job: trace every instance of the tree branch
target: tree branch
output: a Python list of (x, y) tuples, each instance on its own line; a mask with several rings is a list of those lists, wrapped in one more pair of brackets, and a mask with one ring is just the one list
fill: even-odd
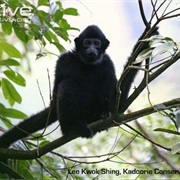
[[(180, 59), (180, 52), (179, 52), (168, 61), (164, 64), (152, 74), (150, 75), (149, 76), (148, 80), (148, 84), (156, 78), (166, 70), (173, 64)], [(145, 77), (140, 84), (135, 90), (129, 97), (123, 106), (120, 111), (123, 112), (127, 109), (130, 105), (138, 96), (144, 89), (147, 85), (147, 82)]]
[[(153, 107), (144, 108), (144, 109), (133, 112), (129, 114), (117, 115), (109, 117), (108, 118), (104, 120), (100, 120), (89, 125), (89, 127), (96, 131), (106, 130), (107, 129), (122, 124), (127, 123), (141, 117), (157, 112), (157, 108), (160, 111), (172, 108), (176, 108), (180, 103), (180, 98), (178, 98), (170, 101), (164, 102), (160, 104), (163, 104), (163, 108), (160, 109), (158, 104)], [(13, 159), (26, 159), (26, 160), (30, 159), (34, 159), (38, 158), (51, 151), (77, 138), (78, 136), (73, 134), (69, 134), (61, 137), (57, 139), (49, 144), (34, 150), (26, 151), (10, 149), (0, 148), (0, 157)]]
[(177, 167), (173, 165), (164, 153), (159, 150), (157, 146), (153, 141), (154, 141), (152, 138), (147, 132), (141, 124), (136, 120), (135, 122), (138, 127), (149, 140), (151, 140), (152, 145), (153, 147), (156, 151), (159, 157), (163, 159), (171, 168), (171, 169), (175, 170), (179, 170), (176, 168)]

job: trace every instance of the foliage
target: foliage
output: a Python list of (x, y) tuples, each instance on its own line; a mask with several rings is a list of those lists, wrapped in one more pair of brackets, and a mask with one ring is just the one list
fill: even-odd
[[(21, 74), (17, 72), (17, 68), (21, 66), (23, 55), (15, 46), (7, 42), (7, 37), (11, 35), (15, 36), (19, 40), (26, 46), (28, 42), (35, 40), (39, 42), (43, 48), (48, 43), (52, 44), (61, 52), (65, 50), (61, 43), (61, 39), (66, 41), (70, 41), (68, 35), (68, 30), (77, 30), (77, 28), (72, 28), (66, 19), (65, 20), (65, 15), (70, 15), (77, 16), (78, 14), (77, 10), (73, 8), (63, 9), (61, 2), (58, 2), (49, 4), (49, 1), (45, 0), (39, 0), (37, 7), (33, 4), (26, 0), (23, 1), (23, 3), (17, 0), (13, 1), (11, 0), (9, 1), (1, 1), (0, 3), (2, 12), (1, 17), (1, 26), (2, 30), (1, 34), (2, 36), (0, 40), (0, 68), (2, 71), (0, 74), (0, 85), (4, 98), (6, 99), (10, 106), (14, 106), (15, 103), (22, 103), (22, 98), (13, 83), (17, 85), (25, 87), (26, 86), (26, 82), (24, 78)], [(8, 117), (21, 119), (26, 117), (25, 114), (15, 109), (10, 108), (6, 108), (2, 103), (1, 106), (0, 115), (4, 118)], [(42, 51), (41, 53), (37, 54), (37, 58), (44, 56), (43, 55)], [(39, 9), (44, 9), (48, 9), (47, 11)]]
[[(13, 37), (17, 39), (15, 40), (20, 43), (25, 47), (33, 41), (40, 43), (42, 49), (45, 45), (49, 43), (53, 45), (61, 52), (65, 50), (65, 49), (61, 43), (63, 41), (70, 41), (68, 31), (73, 30), (79, 30), (71, 26), (66, 19), (65, 16), (70, 15), (74, 16), (78, 16), (78, 11), (74, 8), (70, 8), (64, 9), (60, 1), (55, 3), (54, 2), (50, 4), (50, 1), (46, 0), (39, 0), (37, 5), (31, 3), (31, 1), (25, 0), (21, 1), (15, 0), (11, 0), (7, 1), (0, 1), (1, 13), (1, 22), (0, 55), (0, 86), (1, 92), (0, 92), (11, 107), (7, 107), (0, 102), (0, 118), (8, 128), (12, 127), (9, 118), (23, 119), (27, 116), (24, 113), (16, 109), (12, 108), (16, 103), (21, 103), (22, 99), (21, 94), (17, 91), (16, 86), (26, 87), (26, 80), (17, 70), (21, 68), (21, 64), (24, 56), (23, 51), (18, 50), (16, 43), (13, 42), (9, 43), (9, 37)], [(13, 161), (10, 163), (10, 167), (22, 176), (27, 179), (33, 179), (36, 173), (39, 178), (41, 176), (35, 168), (33, 173), (31, 172), (31, 168), (33, 161), (27, 160), (25, 161)], [(45, 55), (44, 54), (41, 50), (37, 55), (37, 59)], [(6, 178), (8, 175), (0, 175), (0, 178)], [(46, 143), (43, 141), (42, 145)], [(48, 155), (47, 158), (51, 158)]]

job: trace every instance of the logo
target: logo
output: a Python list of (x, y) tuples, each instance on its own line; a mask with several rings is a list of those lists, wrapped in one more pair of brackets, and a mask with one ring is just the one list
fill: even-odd
[[(4, 4), (0, 4), (0, 20), (1, 24), (3, 22), (25, 22), (29, 21), (32, 16), (33, 12), (32, 14), (32, 7), (30, 6), (17, 7), (13, 10), (9, 7), (8, 7)], [(19, 14), (21, 16), (16, 16)]]

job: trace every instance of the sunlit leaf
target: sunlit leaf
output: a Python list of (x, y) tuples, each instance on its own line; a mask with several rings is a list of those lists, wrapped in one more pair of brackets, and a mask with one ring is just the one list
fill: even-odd
[(7, 117), (19, 119), (23, 119), (27, 117), (27, 115), (22, 112), (15, 109), (9, 108), (0, 108), (0, 115), (4, 117)]
[(167, 52), (170, 52), (175, 46), (175, 44), (171, 42), (168, 42), (164, 43), (158, 46), (154, 49), (153, 54), (152, 52), (153, 58), (154, 58), (163, 54)]
[(55, 22), (59, 23), (60, 20), (62, 20), (63, 14), (64, 13), (60, 10), (57, 10), (55, 14), (54, 13), (52, 17)]
[(20, 27), (20, 26), (15, 24), (13, 27), (14, 29), (14, 31), (16, 35), (22, 42), (27, 43), (29, 41), (29, 37), (26, 33), (26, 29), (22, 27)]
[(9, 22), (6, 22), (2, 23), (2, 29), (5, 34), (10, 35), (12, 32), (12, 24)]
[(59, 43), (59, 41), (57, 37), (58, 36), (53, 33), (54, 32), (49, 31), (49, 34), (54, 41), (54, 42)]
[(47, 0), (38, 0), (38, 6), (45, 5), (49, 5), (49, 1)]
[(148, 48), (144, 50), (137, 56), (137, 57), (134, 63), (132, 64), (136, 64), (141, 62), (145, 60), (151, 56), (154, 49), (155, 48)]
[(40, 143), (40, 145), (41, 147), (46, 145), (50, 143), (51, 142), (46, 140)]
[[(71, 26), (70, 25), (67, 21), (66, 19), (62, 19), (59, 24), (60, 28), (61, 28), (63, 29), (59, 32), (61, 32), (65, 33), (66, 31), (66, 30), (70, 29)], [(59, 29), (59, 28), (58, 27), (58, 29)], [(68, 34), (67, 35), (68, 37)]]
[(2, 78), (2, 82), (1, 84), (4, 97), (6, 98), (11, 106), (15, 104), (13, 103), (16, 102), (21, 103), (22, 99), (20, 95), (10, 81), (4, 78)]
[(52, 38), (50, 32), (50, 31), (46, 31), (45, 30), (44, 35), (49, 42), (53, 41), (52, 40)]
[(78, 9), (72, 8), (68, 8), (64, 10), (64, 14), (69, 15), (78, 16), (79, 14), (77, 10)]
[(15, 72), (12, 70), (7, 70), (3, 72), (8, 78), (17, 84), (21, 86), (25, 86), (26, 85), (26, 81), (25, 80), (20, 74)]
[(180, 135), (180, 132), (175, 131), (168, 129), (160, 128), (158, 128), (153, 131), (158, 131), (167, 133), (176, 135)]
[(1, 60), (0, 62), (0, 66), (18, 66), (21, 64), (19, 62), (13, 59), (9, 59), (5, 60)]
[(1, 50), (7, 53), (10, 57), (21, 58), (22, 56), (20, 52), (19, 53), (19, 49), (18, 51), (15, 47), (8, 43), (4, 42), (0, 42), (0, 50)]
[(70, 40), (69, 39), (68, 34), (66, 31), (62, 31), (62, 29), (60, 28), (54, 28), (55, 33), (59, 36), (66, 41)]
[(57, 47), (60, 52), (66, 51), (65, 50), (65, 49), (60, 43), (52, 42), (52, 44), (53, 44)]

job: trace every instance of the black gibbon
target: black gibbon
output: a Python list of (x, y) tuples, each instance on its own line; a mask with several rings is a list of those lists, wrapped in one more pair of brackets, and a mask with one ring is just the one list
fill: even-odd
[[(109, 115), (113, 111), (116, 93), (116, 85), (117, 81), (113, 64), (110, 58), (105, 51), (109, 45), (109, 42), (101, 30), (96, 25), (90, 25), (75, 39), (75, 47), (72, 51), (62, 54), (58, 59), (55, 71), (55, 78), (52, 99), (49, 107), (38, 113), (26, 119), (5, 133), (0, 138), (0, 147), (8, 147), (14, 142), (27, 136), (49, 125), (58, 120), (59, 120), (61, 128), (63, 134), (74, 133), (82, 137), (91, 138), (95, 133), (87, 125)], [(120, 107), (126, 101), (132, 82), (137, 73), (138, 69), (131, 69), (123, 80), (120, 88), (122, 92), (121, 96)], [(128, 62), (125, 67), (128, 65)]]

